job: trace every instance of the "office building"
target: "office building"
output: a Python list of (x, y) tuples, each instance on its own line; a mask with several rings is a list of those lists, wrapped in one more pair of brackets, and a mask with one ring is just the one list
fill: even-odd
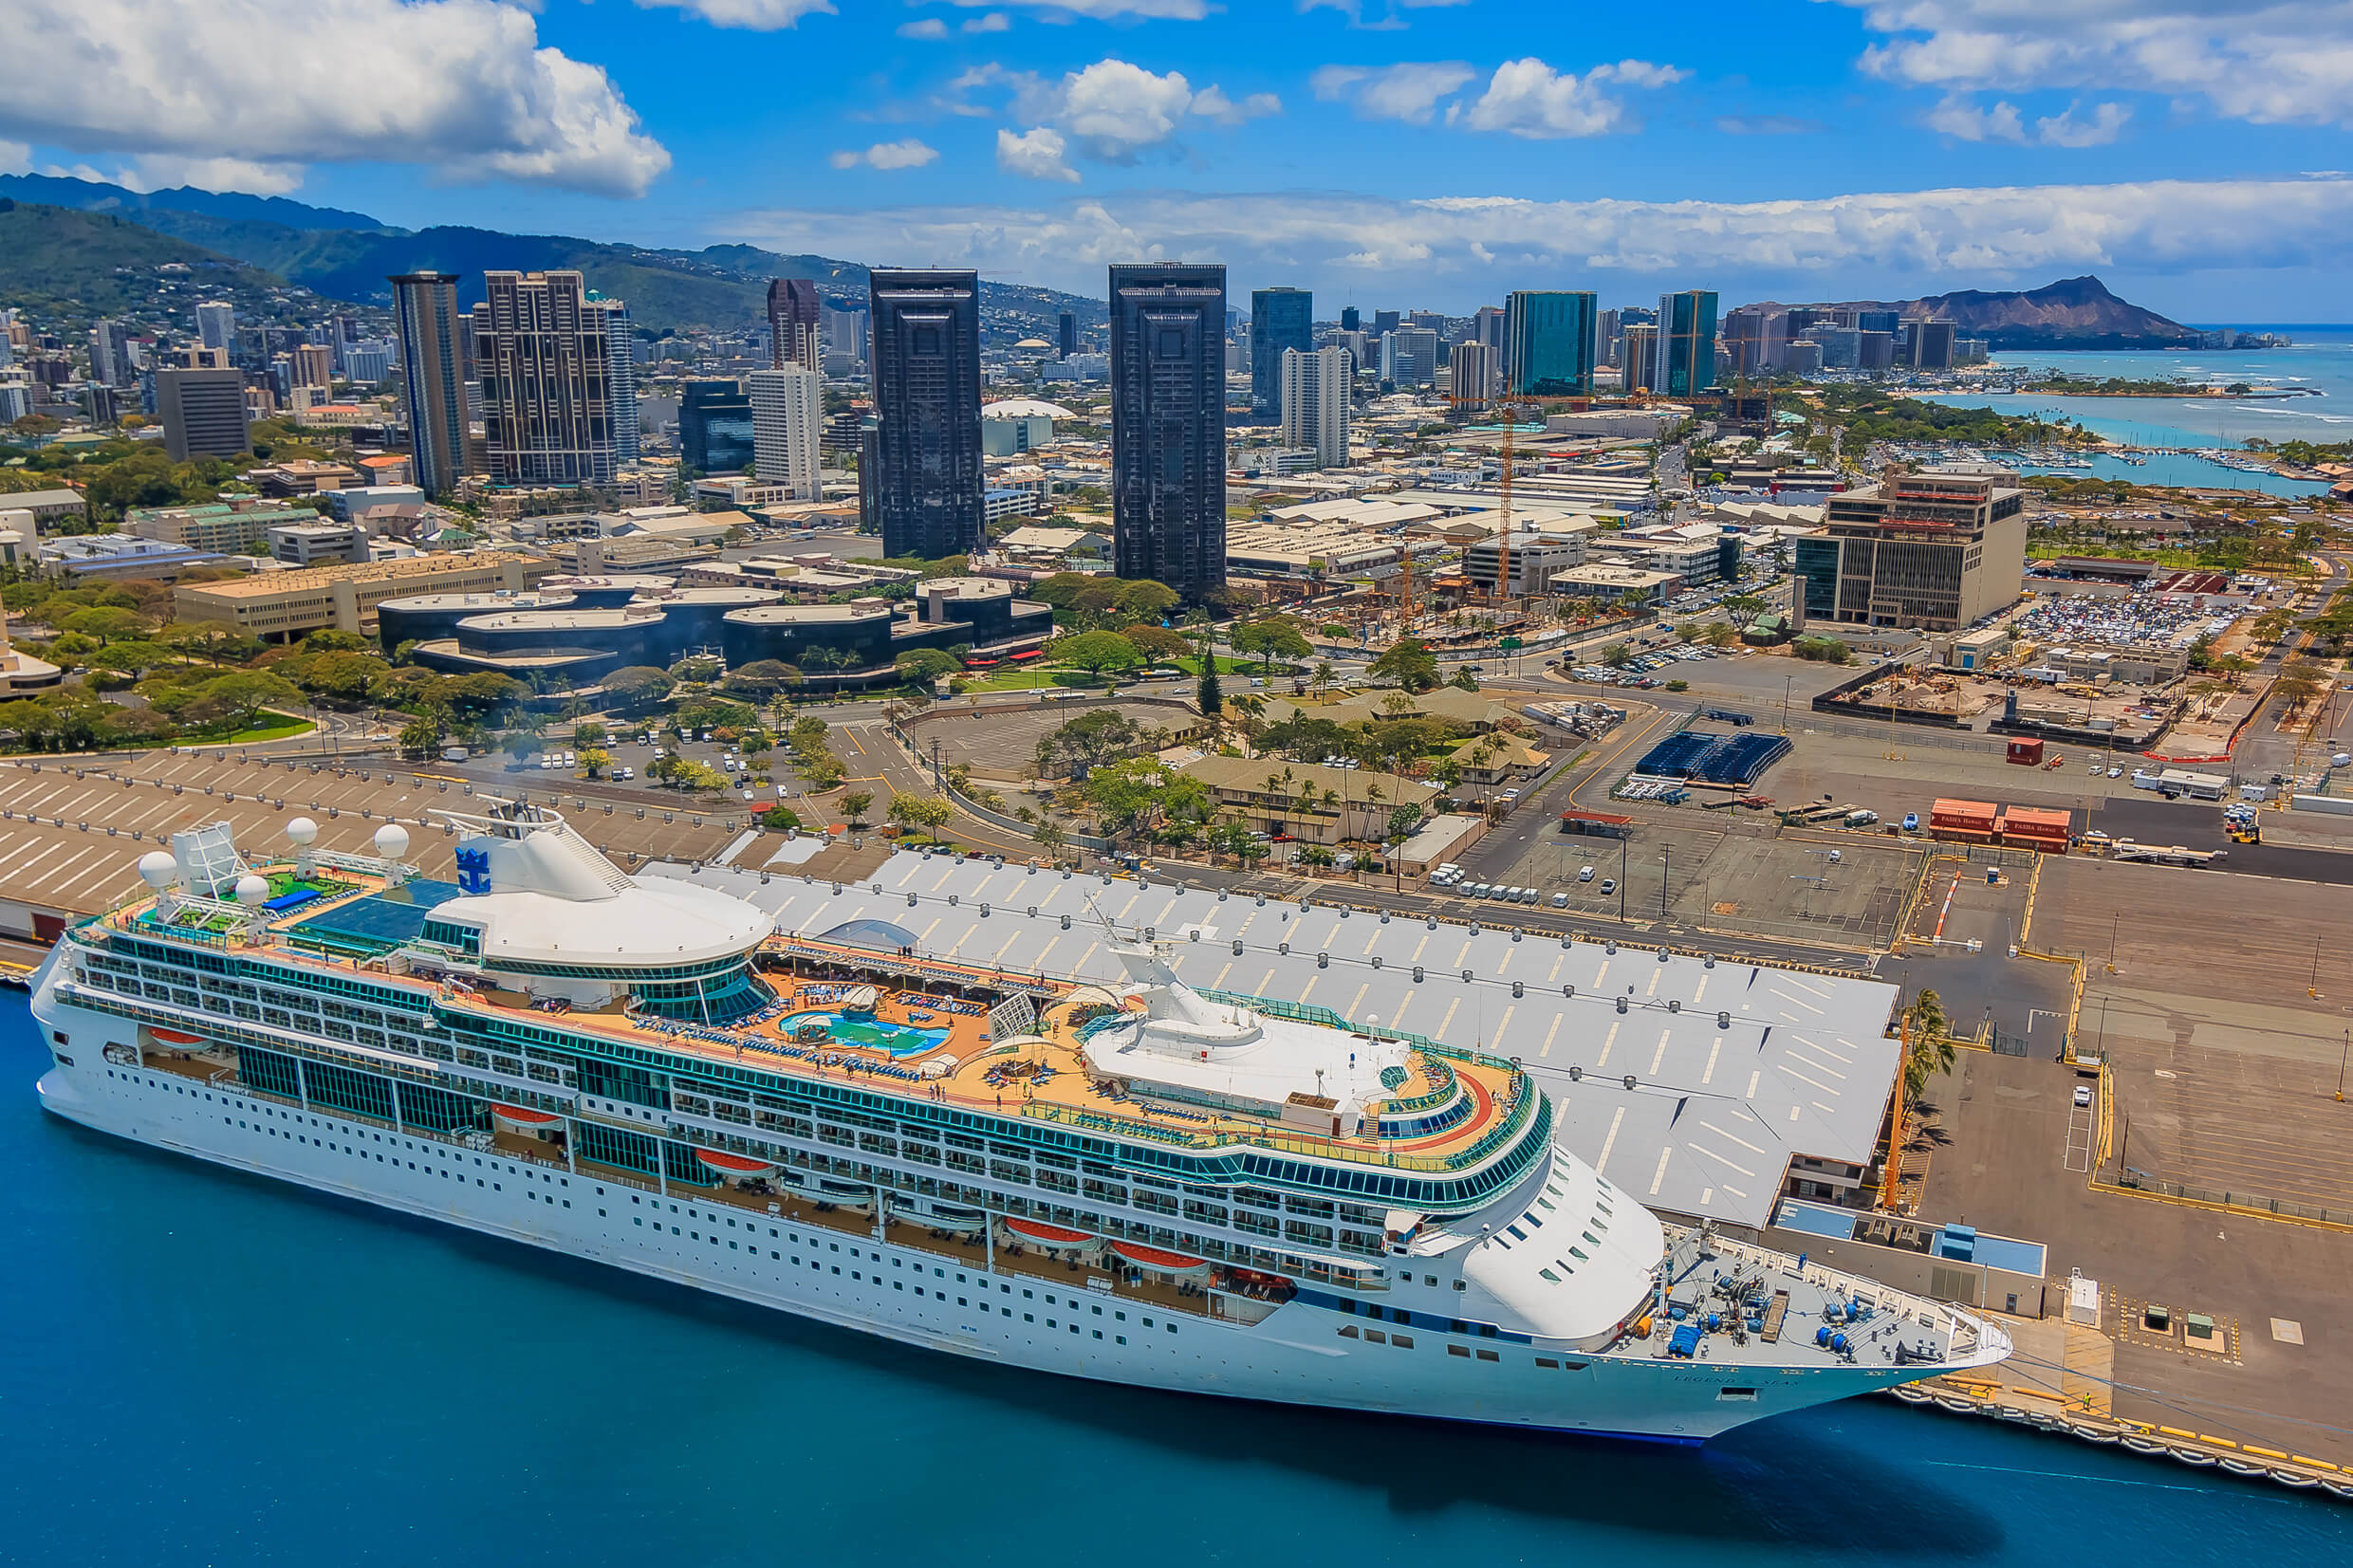
[(795, 501), (822, 500), (819, 436), (824, 420), (823, 377), (804, 364), (796, 364), (754, 372), (750, 378), (750, 399), (753, 422), (755, 456), (752, 471), (757, 479), (785, 487)]
[(822, 377), (824, 370), (823, 302), (814, 281), (806, 279), (770, 279), (768, 286), (767, 301), (771, 338), (770, 367), (779, 369), (797, 364)]
[(1515, 291), (1507, 298), (1504, 325), (1504, 353), (1509, 386), (1515, 397), (1591, 396), (1598, 355), (1598, 301), (1590, 291)]
[(135, 378), (134, 359), (128, 326), (123, 323), (111, 319), (101, 319), (92, 325), (89, 335), (91, 375), (93, 379), (109, 387), (130, 385)]
[(1656, 391), (1658, 327), (1650, 323), (1629, 323), (1622, 327), (1621, 359), (1625, 392)]
[(505, 552), (466, 551), (262, 573), (239, 579), (178, 585), (174, 594), (175, 619), (217, 622), (269, 640), (294, 641), (315, 629), (332, 628), (367, 636), (376, 630), (377, 606), (385, 600), (423, 594), (493, 594), (529, 589), (557, 568), (554, 561)]
[(233, 348), (235, 337), (235, 310), (233, 305), (226, 302), (206, 302), (195, 306), (195, 318), (200, 344), (209, 349), (230, 350)]
[(1473, 341), (1455, 345), (1451, 352), (1450, 370), (1451, 395), (1458, 403), (1491, 403), (1495, 397), (1499, 382), (1497, 348), (1482, 342)]
[(1951, 370), (1956, 361), (1955, 323), (1948, 321), (1914, 321), (1903, 322), (1899, 360), (1917, 369), (1929, 370)]
[(1222, 265), (1151, 264), (1110, 267), (1113, 479), (1116, 572), (1121, 579), (1159, 581), (1196, 605), (1222, 592), (1226, 573), (1226, 512), (1222, 347), (1226, 273)]
[(751, 470), (756, 454), (756, 433), (750, 397), (739, 381), (729, 378), (689, 381), (681, 388), (678, 417), (679, 456), (682, 469), (704, 474), (742, 472)]
[(413, 456), (412, 478), (430, 499), (452, 493), (467, 470), (470, 416), (463, 376), (463, 329), (456, 304), (454, 273), (423, 272), (391, 276), (397, 334), (404, 375), (404, 399)]
[(292, 378), (294, 386), (326, 388), (332, 386), (334, 356), (329, 346), (322, 344), (304, 343), (297, 346), (291, 357)]
[(608, 395), (612, 412), (613, 440), (617, 469), (636, 465), (642, 457), (642, 435), (636, 391), (635, 336), (625, 303), (589, 291), (590, 305), (604, 312), (609, 350)]
[(1313, 351), (1312, 297), (1309, 290), (1285, 286), (1253, 290), (1251, 297), (1250, 356), (1253, 416), (1264, 422), (1282, 422), (1283, 355), (1291, 349), (1306, 354)]
[(164, 426), (166, 452), (174, 463), (205, 457), (234, 457), (250, 452), (243, 373), (233, 369), (166, 369), (156, 374), (157, 415)]
[(1495, 349), (1500, 359), (1506, 341), (1506, 310), (1502, 307), (1490, 305), (1479, 307), (1473, 316), (1471, 341)]
[(1078, 333), (1075, 313), (1068, 311), (1060, 312), (1058, 359), (1066, 360), (1078, 352)]
[(1860, 366), (1862, 334), (1854, 328), (1826, 324), (1817, 324), (1806, 329), (1804, 340), (1819, 345), (1821, 367), (1826, 369), (1854, 369)]
[(1362, 331), (1362, 316), (1357, 306), (1351, 305), (1343, 306), (1340, 313), (1339, 322), (1340, 330), (1346, 333), (1356, 333)]
[(967, 552), (983, 543), (985, 519), (980, 418), (980, 359), (977, 273), (968, 270), (875, 269), (870, 274), (873, 394), (878, 425), (862, 471), (862, 502), (871, 490), (870, 511), (881, 534), (885, 556), (935, 559)]
[(480, 378), (485, 465), (491, 479), (501, 485), (611, 485), (617, 470), (610, 390), (611, 348), (606, 312), (590, 306), (580, 271), (485, 272), (485, 301), (472, 312), (475, 360)]
[(1376, 337), (1385, 336), (1397, 330), (1400, 323), (1400, 313), (1395, 310), (1379, 310), (1375, 312), (1373, 332)]
[(1891, 309), (1881, 310), (1857, 310), (1854, 324), (1861, 331), (1884, 333), (1892, 336), (1899, 330), (1899, 312)]
[(374, 387), (389, 379), (395, 360), (396, 348), (391, 341), (361, 341), (347, 347), (344, 354), (345, 374), (348, 381), (358, 387)]
[(1281, 445), (1286, 448), (1313, 450), (1317, 468), (1341, 468), (1348, 464), (1353, 365), (1349, 350), (1335, 344), (1308, 352), (1287, 348), (1281, 366)]
[(1688, 290), (1660, 295), (1656, 350), (1658, 364), (1650, 389), (1670, 397), (1684, 397), (1706, 392), (1715, 385), (1718, 296), (1712, 290)]
[(1438, 334), (1426, 328), (1399, 326), (1384, 334), (1380, 341), (1380, 378), (1398, 387), (1433, 385), (1436, 379), (1438, 350)]
[(1623, 323), (1621, 310), (1612, 309), (1599, 312), (1597, 319), (1597, 352), (1601, 363), (1622, 366), (1621, 351)]
[(1824, 531), (1793, 541), (1796, 620), (1805, 623), (1957, 631), (2015, 601), (2021, 594), (2027, 526), (2022, 489), (2002, 488), (1986, 476), (1931, 470), (1894, 477), (1829, 497)]
[(1858, 343), (1857, 368), (1867, 372), (1887, 370), (1894, 362), (1895, 337), (1891, 333), (1874, 330), (1859, 330), (1857, 334)]
[(1585, 563), (1585, 541), (1581, 534), (1563, 535), (1515, 531), (1509, 543), (1510, 581), (1500, 588), (1506, 550), (1503, 541), (1491, 537), (1470, 544), (1463, 552), (1463, 572), (1482, 597), (1533, 597), (1550, 592), (1554, 574)]

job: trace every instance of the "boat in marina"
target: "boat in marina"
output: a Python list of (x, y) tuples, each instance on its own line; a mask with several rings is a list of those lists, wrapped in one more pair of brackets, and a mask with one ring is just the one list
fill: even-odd
[[(369, 857), (315, 852), (295, 821), (290, 854), (249, 860), (220, 825), (141, 858), (144, 896), (67, 930), (34, 979), (33, 1010), (53, 1059), (39, 1086), (50, 1112), (127, 1139), (929, 1350), (1082, 1379), (1341, 1409), (1692, 1443), (1760, 1417), (2000, 1361), (2009, 1338), (1976, 1315), (1655, 1213), (1555, 1143), (1552, 1105), (1517, 1063), (1319, 1011), (1188, 987), (1149, 932), (1102, 931), (1121, 980), (1003, 973), (927, 953), (916, 935), (874, 918), (783, 936), (759, 908), (711, 886), (625, 876), (549, 808), (483, 801), (447, 821), (458, 837), (454, 882), (417, 876), (401, 828), (382, 829)], [(854, 1014), (858, 1027), (807, 1036), (816, 1012)]]

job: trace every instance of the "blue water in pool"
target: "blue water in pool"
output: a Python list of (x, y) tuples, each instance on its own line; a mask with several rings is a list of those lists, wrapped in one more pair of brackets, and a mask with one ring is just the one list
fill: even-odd
[(2353, 1554), (2353, 1508), (1975, 1422), (1868, 1400), (1763, 1424), (1695, 1451), (1667, 1450), (1251, 1406), (1064, 1381), (927, 1355), (225, 1171), (82, 1131), (40, 1113), (31, 1085), (46, 1063), (20, 997), (0, 995), (0, 1561), (48, 1565), (595, 1564), (890, 1565), (1439, 1565), (1641, 1563), (1644, 1568), (1780, 1568), (1787, 1564), (2328, 1563)]
[(945, 1027), (933, 1028), (898, 1024), (873, 1017), (852, 1018), (834, 1012), (819, 1010), (790, 1014), (778, 1024), (788, 1039), (793, 1028), (812, 1023), (824, 1023), (834, 1040), (885, 1049), (895, 1057), (920, 1053), (936, 1047), (947, 1039), (951, 1031)]

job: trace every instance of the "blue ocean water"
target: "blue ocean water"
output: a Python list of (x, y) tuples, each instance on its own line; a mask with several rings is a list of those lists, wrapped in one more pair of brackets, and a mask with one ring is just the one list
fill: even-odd
[[(2000, 366), (2060, 371), (2085, 378), (2212, 378), (2259, 389), (2310, 388), (2324, 395), (2316, 397), (2097, 398), (1972, 394), (1938, 395), (1929, 399), (1963, 406), (1989, 406), (2005, 415), (2035, 414), (2075, 419), (2101, 435), (2136, 446), (2238, 449), (2249, 437), (2332, 444), (2353, 440), (2353, 325), (2273, 327), (2295, 339), (2291, 348), (2248, 352), (2071, 351), (2012, 351), (1994, 356)], [(2289, 495), (2319, 493), (2327, 487), (2232, 470), (2186, 456), (2151, 457), (2143, 467), (2097, 458), (2090, 474), (2145, 484), (2219, 486)]]
[(0, 1561), (48, 1564), (1116, 1564), (1122, 1568), (1215, 1564), (1527, 1563), (1769, 1568), (1788, 1564), (2329, 1562), (2353, 1555), (2353, 1508), (1990, 1425), (1865, 1400), (1758, 1425), (1698, 1450), (1658, 1449), (1253, 1406), (1056, 1380), (926, 1355), (297, 1190), (83, 1132), (40, 1113), (31, 1084), (46, 1063), (20, 997), (0, 998)]

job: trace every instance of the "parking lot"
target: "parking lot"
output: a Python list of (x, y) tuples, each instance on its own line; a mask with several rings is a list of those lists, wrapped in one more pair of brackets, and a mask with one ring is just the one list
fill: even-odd
[(1038, 743), (1071, 719), (1110, 706), (1146, 731), (1188, 729), (1194, 717), (1190, 710), (1159, 702), (1121, 702), (1114, 704), (1048, 703), (1016, 709), (991, 708), (965, 710), (947, 704), (932, 710), (914, 730), (927, 756), (933, 739), (939, 741), (939, 755), (943, 765), (964, 764), (981, 777), (1005, 780), (1026, 778), (1034, 768)]

